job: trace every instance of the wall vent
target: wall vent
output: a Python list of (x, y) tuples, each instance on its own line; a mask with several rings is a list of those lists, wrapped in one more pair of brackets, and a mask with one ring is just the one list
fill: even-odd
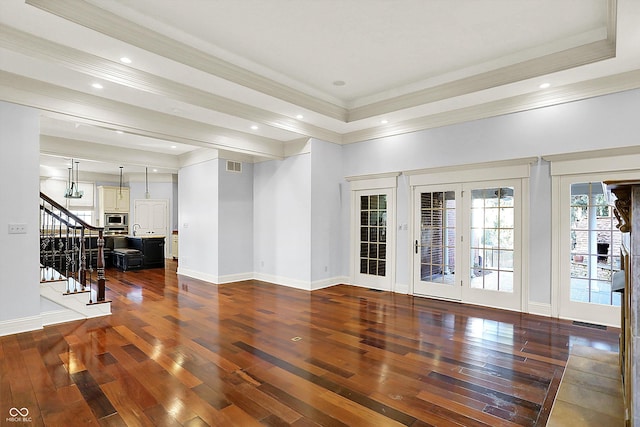
[(241, 173), (242, 171), (242, 164), (241, 162), (229, 161), (229, 159), (226, 163), (226, 171), (231, 172)]

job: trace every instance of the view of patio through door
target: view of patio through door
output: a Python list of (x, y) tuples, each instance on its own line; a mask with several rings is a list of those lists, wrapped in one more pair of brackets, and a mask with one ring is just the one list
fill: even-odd
[(519, 181), (498, 181), (493, 182), (424, 186), (414, 188), (414, 228), (416, 232), (413, 243), (414, 269), (413, 294), (451, 299), (509, 309), (519, 309), (521, 305), (519, 261), (520, 231)]

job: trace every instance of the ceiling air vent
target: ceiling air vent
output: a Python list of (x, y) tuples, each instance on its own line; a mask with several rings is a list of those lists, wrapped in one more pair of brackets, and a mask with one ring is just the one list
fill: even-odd
[(242, 171), (242, 162), (228, 161), (226, 163), (226, 170), (229, 172), (234, 172), (241, 173)]

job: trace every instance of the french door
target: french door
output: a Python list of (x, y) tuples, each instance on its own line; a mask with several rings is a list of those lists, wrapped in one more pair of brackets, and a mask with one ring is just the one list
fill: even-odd
[(458, 300), (465, 302), (513, 310), (521, 310), (521, 180), (502, 180), (457, 184), (414, 187), (414, 195), (413, 288), (413, 294)]
[(560, 236), (559, 240), (560, 258), (560, 283), (559, 316), (591, 323), (610, 325), (619, 325), (620, 316), (621, 294), (612, 291), (612, 275), (621, 269), (621, 232), (616, 228), (617, 222), (612, 209), (608, 204), (603, 189), (601, 181), (615, 177), (614, 173), (603, 174), (560, 176)]
[(355, 284), (381, 290), (392, 290), (392, 267), (393, 259), (392, 254), (394, 226), (394, 198), (392, 189), (375, 189), (354, 191), (355, 204), (356, 240), (354, 259), (355, 259), (354, 274)]
[(419, 187), (414, 190), (414, 204), (416, 222), (415, 226), (416, 234), (413, 244), (414, 264), (414, 294), (432, 296), (449, 299), (460, 300), (462, 287), (459, 279), (462, 261), (462, 257), (458, 256), (459, 241), (458, 234), (462, 227), (462, 216), (456, 214), (459, 209), (457, 205), (461, 199), (461, 185)]

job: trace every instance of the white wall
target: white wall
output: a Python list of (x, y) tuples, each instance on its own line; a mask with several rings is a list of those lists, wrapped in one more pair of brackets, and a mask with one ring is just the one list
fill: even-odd
[(253, 195), (254, 205), (254, 270), (257, 278), (300, 288), (309, 289), (311, 284), (311, 154), (302, 154), (279, 161), (271, 161), (254, 164), (254, 191)]
[[(640, 130), (640, 89), (555, 106), (413, 133), (347, 145), (343, 147), (344, 176), (349, 176), (478, 163), (527, 157), (639, 145)], [(551, 253), (551, 214), (550, 209), (551, 189), (548, 165), (543, 164), (531, 168), (530, 219), (530, 301), (550, 303), (550, 259), (540, 255)], [(409, 253), (411, 249), (405, 232), (399, 231), (397, 250), (397, 283), (408, 282)], [(398, 225), (409, 223), (409, 189), (406, 181), (400, 176), (398, 192)]]
[(219, 229), (218, 247), (219, 251), (219, 281), (223, 282), (253, 278), (253, 163), (242, 163), (242, 173), (226, 171), (226, 160), (220, 158), (218, 177), (219, 211), (218, 221)]
[(218, 174), (218, 161), (217, 159), (182, 168), (179, 172), (178, 183), (178, 199), (179, 209), (178, 213), (179, 235), (179, 258), (178, 273), (184, 274), (204, 280), (216, 282), (218, 277), (218, 186), (217, 178)]
[[(0, 335), (39, 328), (41, 327), (39, 277), (39, 121), (39, 114), (37, 110), (7, 103), (0, 102), (0, 177), (3, 184), (0, 196), (3, 204), (0, 214)], [(8, 227), (10, 223), (26, 224), (26, 234), (8, 234)]]
[(349, 275), (344, 270), (343, 266), (348, 266), (348, 259), (345, 263), (342, 247), (343, 234), (341, 210), (341, 192), (346, 183), (343, 178), (342, 169), (342, 146), (318, 140), (311, 140), (311, 147), (311, 277), (314, 288), (330, 285), (344, 281), (344, 276)]

